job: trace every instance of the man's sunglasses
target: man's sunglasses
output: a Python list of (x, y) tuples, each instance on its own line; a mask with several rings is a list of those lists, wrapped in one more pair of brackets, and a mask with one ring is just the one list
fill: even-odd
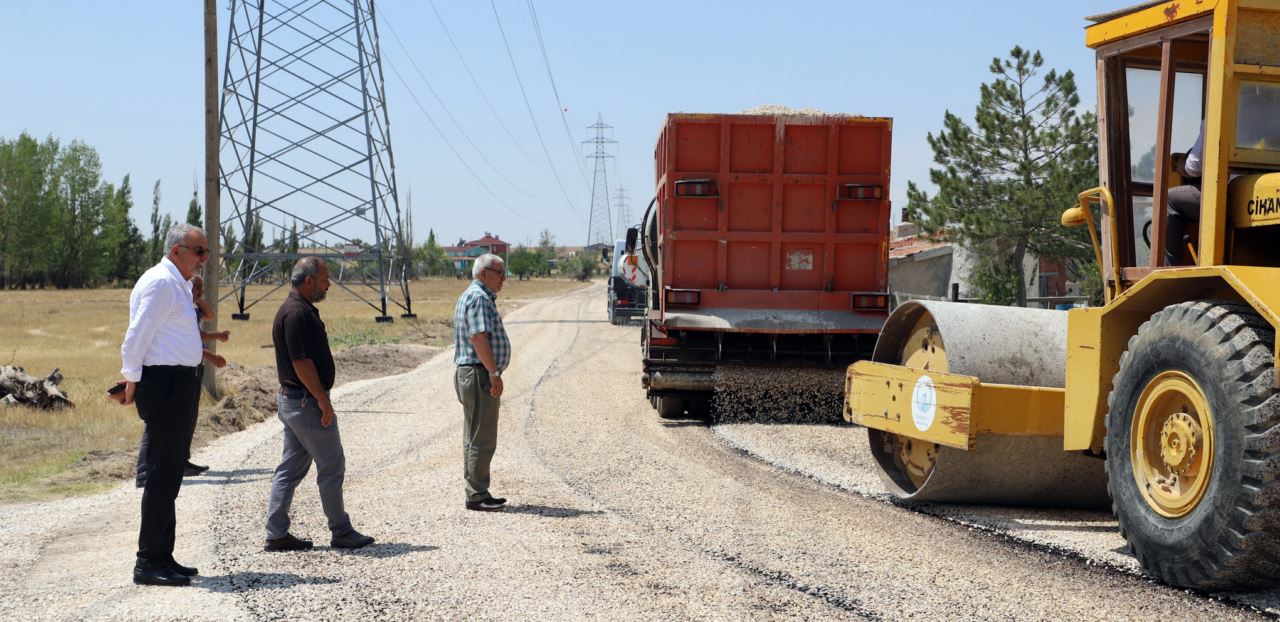
[(186, 245), (181, 244), (177, 245), (182, 248), (187, 248), (197, 255), (196, 256), (201, 258), (206, 257), (209, 253), (209, 249), (205, 247), (194, 247)]
[(487, 268), (483, 268), (483, 270), (488, 270), (496, 273), (500, 276), (504, 276), (505, 274), (505, 270), (498, 270), (491, 268), (485, 267)]

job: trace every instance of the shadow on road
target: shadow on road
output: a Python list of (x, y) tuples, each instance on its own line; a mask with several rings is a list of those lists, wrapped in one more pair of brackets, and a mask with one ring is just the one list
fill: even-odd
[(700, 427), (712, 427), (712, 422), (707, 419), (688, 419), (690, 420), (664, 421), (659, 424), (666, 428)]
[(566, 508), (537, 505), (518, 505), (512, 504), (505, 507), (504, 512), (508, 513), (536, 515), (555, 518), (572, 518), (586, 515), (587, 516), (604, 514), (604, 511), (589, 511), (570, 508)]
[(222, 471), (210, 470), (198, 476), (185, 478), (182, 486), (203, 485), (234, 485), (269, 480), (274, 469), (268, 468), (253, 468)]
[(358, 549), (343, 551), (343, 554), (357, 556), (376, 558), (389, 558), (417, 552), (428, 552), (438, 550), (439, 547), (431, 545), (421, 545), (402, 543), (377, 543)]
[(340, 579), (329, 577), (306, 577), (291, 573), (249, 572), (238, 572), (225, 575), (205, 577), (198, 577), (193, 585), (213, 592), (230, 593), (260, 590), (284, 589), (299, 585), (325, 585), (339, 583)]
[(595, 323), (608, 323), (608, 320), (588, 320), (585, 319), (581, 320), (522, 320), (504, 321), (503, 324), (507, 326), (516, 325), (556, 324), (572, 324)]

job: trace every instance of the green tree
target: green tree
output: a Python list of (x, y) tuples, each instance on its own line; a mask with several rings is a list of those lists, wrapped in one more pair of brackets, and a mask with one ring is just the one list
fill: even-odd
[(600, 267), (600, 263), (596, 254), (589, 251), (585, 251), (575, 256), (568, 261), (560, 274), (567, 274), (580, 281), (586, 281), (596, 274)]
[(961, 243), (981, 257), (976, 281), (989, 299), (1004, 300), (1011, 289), (1014, 303), (1025, 306), (1027, 277), (1023, 267), (1026, 255), (1066, 259), (1081, 272), (1098, 269), (1090, 266), (1091, 249), (1083, 230), (1062, 228), (1059, 223), (1061, 212), (1073, 204), (1078, 191), (1093, 185), (1097, 178), (1095, 124), (1093, 113), (1078, 114), (1079, 99), (1073, 73), (1045, 72), (1042, 54), (1013, 47), (1007, 59), (993, 59), (990, 70), (995, 80), (981, 85), (973, 126), (949, 111), (945, 113), (942, 131), (927, 136), (939, 168), (930, 169), (930, 179), (939, 189), (933, 198), (909, 183), (907, 213), (922, 216), (921, 225), (927, 231)]
[(109, 252), (107, 280), (116, 283), (131, 283), (137, 279), (145, 268), (146, 242), (130, 216), (133, 201), (130, 175), (126, 174), (119, 187), (114, 189), (114, 194), (106, 204), (104, 211), (104, 237)]
[(450, 276), (454, 274), (455, 270), (443, 248), (437, 241), (434, 230), (430, 228), (428, 237), (422, 246), (415, 250), (415, 260), (419, 274), (426, 276)]
[(0, 143), (0, 192), (0, 271), (6, 288), (43, 287), (52, 268), (53, 258), (48, 241), (53, 237), (58, 203), (55, 168), (60, 148), (59, 143), (51, 137), (40, 142), (24, 132), (15, 140)]
[(153, 202), (150, 221), (152, 232), (148, 245), (148, 264), (153, 265), (159, 262), (168, 250), (164, 245), (165, 238), (173, 223), (172, 218), (167, 214), (160, 215), (161, 196), (161, 183), (158, 179), (153, 186)]
[(201, 206), (198, 200), (198, 189), (194, 187), (192, 197), (189, 202), (188, 209), (185, 222), (196, 227), (204, 228), (204, 220)]
[(540, 252), (528, 248), (524, 246), (518, 246), (509, 256), (506, 265), (508, 272), (515, 275), (519, 280), (524, 280), (538, 273), (542, 262)]
[(538, 253), (540, 261), (537, 271), (538, 276), (549, 276), (553, 262), (557, 257), (557, 249), (555, 245), (555, 237), (550, 231), (544, 229), (540, 234), (538, 248)]
[[(108, 271), (109, 251), (104, 242), (103, 230), (105, 193), (101, 179), (101, 161), (95, 149), (80, 141), (73, 141), (60, 152), (55, 169), (57, 198), (53, 221), (58, 234), (48, 239), (54, 267), (51, 277), (55, 286), (62, 288), (77, 288), (95, 284), (103, 279)], [(114, 198), (114, 188), (109, 194)]]

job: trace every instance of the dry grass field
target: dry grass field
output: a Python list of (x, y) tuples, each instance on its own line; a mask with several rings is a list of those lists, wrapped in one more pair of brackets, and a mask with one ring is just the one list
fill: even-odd
[[(32, 376), (42, 377), (58, 367), (66, 378), (60, 386), (77, 407), (71, 410), (45, 412), (21, 407), (0, 408), (0, 501), (35, 499), (94, 491), (107, 484), (99, 477), (60, 478), (70, 467), (88, 462), (91, 470), (94, 456), (135, 449), (143, 426), (132, 407), (120, 407), (104, 398), (104, 390), (119, 378), (120, 359), (119, 348), (128, 320), (128, 289), (100, 289), (94, 290), (0, 291), (0, 364), (24, 367)], [(335, 350), (369, 344), (399, 343), (443, 346), (453, 342), (451, 323), (455, 300), (470, 281), (435, 277), (414, 282), (410, 291), (417, 320), (396, 319), (391, 325), (374, 323), (375, 310), (336, 286), (329, 291), (330, 298), (318, 304)], [(250, 321), (230, 321), (233, 303), (224, 299), (219, 311), (219, 329), (231, 330), (231, 340), (217, 348), (230, 362), (249, 367), (275, 364), (269, 331), (276, 309), (289, 290), (282, 288), (250, 309)], [(583, 284), (567, 279), (539, 279), (527, 281), (509, 280), (498, 300), (505, 312), (525, 301), (568, 291)]]

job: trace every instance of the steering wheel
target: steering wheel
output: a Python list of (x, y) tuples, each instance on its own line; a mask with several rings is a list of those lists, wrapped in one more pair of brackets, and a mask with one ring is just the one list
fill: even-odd
[(1150, 231), (1153, 220), (1148, 219), (1144, 225), (1142, 231), (1142, 236), (1145, 244), (1149, 250), (1151, 248)]

